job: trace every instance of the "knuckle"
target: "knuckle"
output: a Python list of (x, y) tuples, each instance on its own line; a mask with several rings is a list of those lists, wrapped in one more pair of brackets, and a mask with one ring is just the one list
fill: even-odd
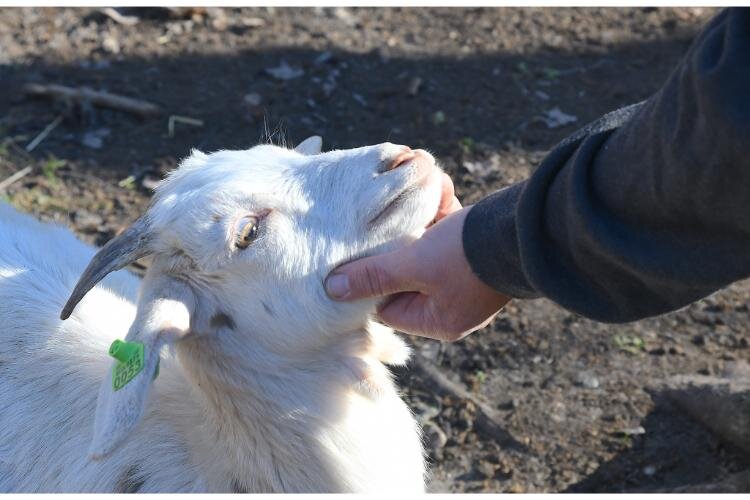
[(362, 279), (362, 288), (371, 295), (376, 296), (384, 295), (386, 290), (385, 285), (387, 281), (387, 275), (383, 269), (376, 266), (368, 265), (364, 267)]

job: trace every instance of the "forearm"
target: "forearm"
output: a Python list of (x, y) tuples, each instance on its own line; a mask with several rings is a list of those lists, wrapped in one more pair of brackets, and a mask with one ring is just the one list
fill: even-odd
[(750, 274), (750, 13), (744, 9), (720, 13), (701, 34), (663, 88), (644, 104), (611, 114), (559, 144), (527, 181), (497, 193), (478, 203), (469, 213), (464, 228), (464, 250), (474, 271), (483, 281), (502, 293), (517, 297), (545, 296), (577, 313), (603, 321), (628, 321), (676, 309)]

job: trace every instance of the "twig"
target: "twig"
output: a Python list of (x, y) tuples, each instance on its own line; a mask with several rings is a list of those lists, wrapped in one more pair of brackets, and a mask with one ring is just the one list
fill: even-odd
[(63, 115), (58, 115), (54, 120), (25, 147), (25, 151), (29, 153), (35, 149), (63, 120)]
[(174, 137), (175, 123), (181, 123), (198, 127), (202, 127), (205, 123), (201, 120), (179, 115), (170, 115), (168, 122), (168, 134), (169, 138)]
[(648, 493), (656, 493), (660, 494), (669, 493), (697, 493), (701, 494), (720, 493), (747, 493), (750, 489), (750, 470), (746, 470), (739, 473), (734, 473), (715, 483), (709, 483), (678, 486), (674, 488), (667, 488), (648, 491)]
[(750, 415), (750, 380), (743, 378), (727, 378), (703, 375), (678, 375), (670, 378), (663, 382), (663, 395), (685, 413), (725, 442), (729, 443), (750, 453), (750, 419), (746, 416)]
[(502, 418), (493, 408), (481, 401), (463, 387), (447, 378), (433, 363), (419, 356), (415, 356), (412, 361), (413, 365), (433, 386), (437, 392), (459, 399), (467, 400), (473, 403), (477, 409), (477, 415), (475, 429), (491, 439), (496, 440), (499, 444), (516, 449), (525, 449), (524, 445), (517, 441), (503, 426), (501, 422)]
[(4, 180), (0, 182), (0, 191), (4, 191), (8, 187), (14, 183), (27, 175), (32, 171), (32, 167), (29, 166), (13, 174)]
[(161, 108), (150, 102), (100, 91), (96, 91), (86, 87), (74, 88), (56, 84), (35, 84), (31, 83), (24, 86), (24, 92), (31, 95), (61, 99), (65, 101), (80, 104), (85, 102), (95, 105), (119, 110), (143, 116), (153, 116), (161, 113)]
[(565, 76), (576, 73), (581, 72), (586, 72), (590, 70), (612, 62), (611, 60), (607, 59), (601, 59), (587, 66), (579, 66), (571, 68), (560, 70), (556, 70), (558, 76)]
[[(33, 156), (26, 151), (25, 148), (21, 147), (14, 141), (9, 143), (9, 147), (16, 153), (22, 157), (28, 162), (30, 163), (34, 161)], [(20, 136), (19, 140), (26, 140), (28, 136)]]
[(126, 16), (120, 13), (116, 9), (109, 7), (99, 9), (101, 13), (105, 15), (120, 24), (128, 26), (132, 26), (138, 23), (139, 21), (138, 17), (134, 16)]

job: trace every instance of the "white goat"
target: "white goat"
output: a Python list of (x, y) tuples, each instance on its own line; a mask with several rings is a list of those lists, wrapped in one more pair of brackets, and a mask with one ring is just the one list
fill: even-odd
[[(419, 427), (398, 393), (384, 364), (405, 363), (409, 348), (390, 330), (369, 320), (376, 302), (336, 303), (326, 296), (322, 280), (337, 265), (358, 256), (386, 251), (420, 234), (436, 214), (440, 195), (440, 172), (430, 154), (391, 144), (320, 153), (320, 138), (310, 138), (293, 151), (266, 144), (244, 151), (223, 151), (208, 155), (196, 151), (159, 186), (147, 214), (96, 253), (63, 228), (43, 224), (6, 206), (0, 206), (0, 492), (68, 491), (263, 492), (423, 490), (425, 473)], [(112, 341), (122, 339), (143, 344), (142, 370), (116, 391), (113, 372), (118, 363), (106, 355)], [(154, 258), (143, 281), (120, 268), (149, 253)], [(80, 279), (63, 311), (64, 322), (57, 317), (78, 275)]]

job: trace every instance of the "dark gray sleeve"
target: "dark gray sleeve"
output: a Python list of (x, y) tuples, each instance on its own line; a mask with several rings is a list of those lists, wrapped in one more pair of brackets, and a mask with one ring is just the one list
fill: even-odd
[(611, 113), (558, 144), (528, 180), (484, 198), (470, 210), (463, 229), (464, 251), (476, 275), (494, 289), (517, 298), (545, 296), (569, 310), (600, 321), (625, 322), (677, 309), (750, 274), (750, 9), (728, 9), (714, 18), (695, 40), (691, 48), (660, 91), (645, 102)]

